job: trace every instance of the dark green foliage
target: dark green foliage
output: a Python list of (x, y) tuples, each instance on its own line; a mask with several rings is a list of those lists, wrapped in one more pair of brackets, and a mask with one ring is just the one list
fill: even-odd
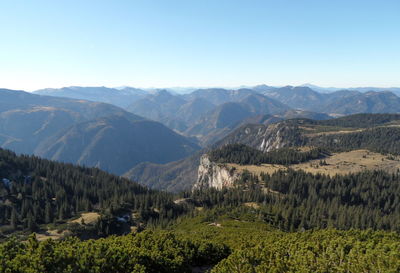
[[(64, 273), (101, 273), (190, 272), (206, 272), (195, 270), (201, 267), (210, 269), (215, 273), (219, 272), (223, 273), (240, 272), (248, 273), (259, 272), (275, 272), (284, 273), (289, 272), (320, 273), (339, 272), (397, 272), (400, 267), (400, 239), (399, 234), (381, 231), (361, 230), (340, 231), (332, 229), (290, 233), (274, 230), (256, 220), (255, 210), (248, 209), (247, 213), (233, 208), (232, 211), (221, 217), (213, 219), (212, 214), (207, 213), (211, 218), (198, 221), (199, 217), (191, 218), (176, 226), (173, 232), (158, 231), (138, 233), (120, 237), (113, 236), (103, 239), (83, 241), (73, 238), (60, 241), (50, 240), (38, 243), (32, 235), (24, 244), (13, 239), (0, 244), (0, 272), (41, 273), (59, 272)], [(222, 227), (209, 226), (208, 221), (216, 221), (222, 223)], [(214, 214), (223, 215), (223, 211), (213, 210)], [(225, 242), (229, 242), (229, 247), (225, 246)]]
[(289, 170), (288, 172), (278, 172), (272, 175), (264, 175), (262, 180), (266, 187), (283, 195), (278, 195), (270, 201), (278, 211), (274, 214), (282, 218), (289, 229), (334, 227), (342, 229), (356, 228), (367, 229), (365, 228), (392, 230), (400, 231), (400, 178), (399, 173), (393, 175), (380, 171), (370, 171), (342, 176), (331, 177), (323, 175), (317, 175)]
[[(33, 231), (37, 230), (39, 224), (47, 224), (67, 219), (78, 215), (79, 212), (95, 210), (102, 212), (108, 216), (107, 226), (112, 226), (116, 216), (132, 211), (137, 211), (140, 215), (140, 221), (146, 222), (151, 221), (158, 224), (170, 220), (184, 212), (184, 208), (175, 205), (171, 194), (154, 191), (140, 185), (129, 180), (112, 175), (95, 168), (88, 168), (54, 162), (31, 156), (17, 156), (12, 152), (0, 149), (0, 226), (9, 225), (13, 231), (18, 228)], [(119, 232), (111, 228), (106, 229), (99, 229), (99, 235), (105, 235)], [(152, 209), (157, 209), (157, 213)]]
[(219, 163), (232, 163), (248, 165), (271, 164), (280, 164), (285, 165), (292, 164), (296, 164), (310, 160), (322, 158), (328, 154), (321, 148), (316, 148), (303, 152), (294, 148), (283, 148), (266, 153), (264, 153), (251, 147), (241, 144), (229, 144), (218, 149), (212, 150), (209, 155), (211, 161)]
[(224, 273), (239, 272), (243, 273), (266, 272), (286, 273), (287, 272), (318, 273), (338, 272), (344, 273), (351, 272), (355, 273), (362, 272), (399, 272), (400, 264), (400, 238), (398, 234), (381, 232), (363, 231), (352, 231), (322, 230), (324, 231), (309, 232), (287, 233), (272, 232), (262, 239), (261, 243), (254, 247), (240, 249), (236, 251), (226, 259), (219, 263), (212, 271), (214, 273)]
[(343, 134), (338, 134), (326, 135), (310, 139), (309, 144), (325, 148), (332, 151), (348, 151), (358, 149), (368, 149), (368, 150), (384, 154), (388, 153), (398, 155), (400, 154), (400, 128), (392, 127), (377, 127), (358, 132)]
[[(386, 124), (391, 122), (400, 120), (400, 114), (353, 114), (355, 115), (350, 115), (338, 118), (326, 120), (302, 120), (307, 124), (327, 126), (341, 127), (350, 128), (369, 128), (377, 126)], [(297, 119), (300, 120), (302, 119)]]
[(112, 236), (105, 239), (83, 241), (73, 238), (61, 241), (50, 240), (38, 243), (32, 235), (26, 243), (21, 243), (11, 240), (0, 245), (0, 272), (54, 273), (85, 273), (89, 272), (108, 273), (126, 273), (165, 272), (172, 273), (191, 272), (191, 266), (215, 264), (230, 254), (229, 249), (224, 245), (205, 241), (185, 240), (176, 238), (173, 234), (164, 232), (153, 233), (147, 232), (118, 237)]
[(177, 192), (185, 190), (190, 190), (194, 181), (196, 180), (197, 176), (199, 161), (203, 151), (196, 153), (193, 155), (182, 160), (172, 162), (165, 164), (158, 164), (146, 162), (138, 165), (133, 168), (124, 175), (134, 181), (140, 181), (140, 183), (153, 189), (157, 189), (172, 192)]
[[(369, 228), (400, 231), (400, 174), (389, 174), (382, 171), (370, 171), (342, 176), (331, 177), (323, 175), (315, 175), (299, 171), (288, 170), (290, 171), (280, 171), (270, 175), (263, 174), (261, 179), (249, 173), (244, 173), (242, 179), (238, 181), (238, 187), (219, 191), (212, 189), (193, 193), (192, 197), (205, 207), (235, 207), (246, 202), (256, 202), (262, 205), (258, 214), (266, 221), (283, 230), (291, 231), (295, 230), (332, 227), (340, 229), (349, 229), (354, 228), (365, 229)], [(263, 189), (267, 188), (271, 192), (264, 194)]]

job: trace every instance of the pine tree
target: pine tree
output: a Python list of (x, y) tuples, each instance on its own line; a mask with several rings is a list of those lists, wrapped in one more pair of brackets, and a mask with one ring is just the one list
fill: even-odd
[(15, 207), (12, 208), (11, 218), (10, 222), (11, 226), (14, 230), (17, 229), (18, 221), (17, 217), (17, 213)]

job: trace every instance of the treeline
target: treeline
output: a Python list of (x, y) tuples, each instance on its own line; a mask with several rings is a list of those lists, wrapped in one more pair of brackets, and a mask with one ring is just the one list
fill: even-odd
[(106, 231), (114, 229), (110, 225), (121, 212), (128, 211), (139, 212), (138, 222), (157, 221), (161, 218), (166, 220), (171, 219), (184, 212), (182, 206), (176, 206), (173, 202), (173, 196), (170, 194), (151, 190), (129, 180), (112, 175), (95, 168), (88, 168), (49, 161), (32, 156), (19, 156), (9, 151), (0, 149), (0, 231), (7, 233), (20, 229), (32, 231), (38, 230), (40, 224), (61, 223), (65, 220), (78, 215), (83, 211), (98, 211), (108, 216), (103, 221), (100, 234), (108, 235)]
[(343, 134), (336, 134), (320, 136), (308, 139), (308, 145), (311, 145), (321, 147), (331, 151), (347, 151), (357, 149), (368, 149), (368, 150), (384, 154), (389, 154), (400, 155), (400, 128), (394, 127), (377, 127), (358, 132)]
[(328, 228), (347, 229), (357, 228), (362, 229), (387, 230), (400, 231), (400, 173), (392, 174), (381, 171), (367, 171), (355, 174), (331, 177), (319, 174), (315, 175), (301, 171), (287, 170), (289, 171), (279, 171), (271, 175), (264, 174), (260, 177), (249, 173), (244, 173), (236, 188), (219, 191), (212, 189), (194, 192), (190, 195), (202, 205), (209, 208), (218, 207), (235, 207), (247, 202), (255, 202), (260, 205), (259, 213), (261, 218), (265, 221), (282, 230), (291, 231)]
[(208, 154), (211, 161), (219, 163), (234, 163), (244, 165), (274, 164), (279, 164), (283, 165), (296, 164), (315, 159), (320, 159), (324, 157), (328, 154), (323, 148), (313, 148), (309, 150), (303, 151), (296, 148), (283, 148), (265, 153), (243, 144), (229, 144), (220, 148), (213, 150)]

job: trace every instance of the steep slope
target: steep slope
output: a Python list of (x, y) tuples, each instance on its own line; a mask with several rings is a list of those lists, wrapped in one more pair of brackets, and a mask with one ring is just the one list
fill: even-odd
[(121, 107), (126, 107), (130, 104), (137, 100), (144, 97), (147, 93), (146, 91), (139, 89), (127, 87), (120, 89), (111, 88), (103, 87), (82, 87), (74, 86), (72, 87), (66, 87), (58, 89), (53, 89), (51, 88), (38, 90), (34, 92), (34, 94), (69, 98), (78, 99), (101, 102), (112, 104)]
[(232, 187), (240, 177), (239, 173), (247, 170), (262, 177), (262, 173), (271, 175), (278, 171), (287, 171), (288, 166), (294, 170), (326, 175), (346, 174), (368, 170), (382, 170), (392, 173), (397, 173), (400, 165), (399, 161), (400, 149), (400, 114), (359, 114), (336, 119), (317, 121), (318, 120), (297, 119), (284, 121), (267, 126), (261, 125), (246, 125), (236, 130), (215, 145), (213, 150), (202, 156), (199, 167), (198, 179), (193, 189)]
[(140, 181), (140, 184), (145, 185), (153, 189), (164, 190), (171, 192), (189, 191), (197, 179), (199, 162), (200, 162), (200, 156), (205, 151), (200, 151), (189, 157), (174, 162), (166, 163), (168, 164), (141, 163), (134, 167), (124, 174), (125, 177), (135, 181)]
[(240, 143), (257, 149), (263, 152), (267, 152), (276, 149), (293, 146), (300, 146), (304, 141), (300, 131), (296, 124), (292, 124), (289, 122), (283, 121), (275, 124), (265, 125), (250, 124), (244, 125), (237, 129), (215, 144), (214, 147), (219, 147), (228, 144), (233, 144)]
[(242, 104), (251, 112), (254, 114), (275, 114), (284, 112), (289, 110), (291, 108), (290, 107), (278, 101), (262, 95), (260, 94), (252, 94), (247, 96), (242, 100), (239, 102)]
[[(176, 191), (192, 186), (198, 175), (197, 171), (200, 164), (200, 154), (205, 154), (210, 149), (218, 148), (228, 144), (241, 143), (263, 152), (273, 151), (277, 149), (308, 145), (331, 148), (337, 150), (342, 146), (347, 149), (373, 149), (378, 152), (399, 151), (399, 133), (400, 115), (392, 114), (358, 114), (350, 116), (326, 120), (297, 119), (282, 121), (278, 118), (273, 116), (260, 116), (254, 119), (247, 119), (255, 124), (244, 124), (234, 130), (221, 140), (210, 146), (208, 150), (203, 150), (195, 157), (190, 157), (168, 164), (160, 165), (144, 163), (132, 169), (126, 176), (136, 179), (141, 183), (160, 189), (165, 189)], [(362, 131), (371, 127), (377, 127), (376, 131), (366, 132)], [(211, 168), (203, 168), (203, 170), (211, 170), (215, 169), (211, 163)], [(379, 140), (386, 139), (387, 142)]]
[(230, 103), (225, 103), (217, 107), (212, 111), (206, 115), (197, 122), (191, 127), (185, 131), (185, 135), (190, 136), (194, 136), (199, 139), (203, 146), (209, 145), (227, 134), (242, 120), (252, 116), (252, 112), (250, 112), (243, 104), (232, 102), (228, 102)]
[[(169, 217), (177, 216), (183, 212), (182, 208), (174, 204), (172, 195), (162, 192), (151, 190), (135, 182), (105, 172), (95, 168), (89, 168), (51, 161), (32, 156), (19, 156), (7, 150), (0, 149), (0, 238), (1, 240), (18, 230), (20, 236), (25, 233), (36, 232), (45, 238), (47, 233), (53, 234), (59, 238), (69, 234), (81, 235), (85, 238), (92, 237), (107, 236), (114, 233), (120, 234), (132, 231), (130, 227), (139, 228), (150, 219), (155, 221), (161, 214), (154, 212), (149, 215), (149, 211), (154, 210), (168, 212)], [(96, 217), (89, 222), (79, 221), (77, 217), (82, 214), (92, 214)], [(135, 218), (131, 217), (131, 213), (135, 213)], [(67, 234), (58, 231), (67, 230)], [(121, 214), (125, 216), (121, 221)]]
[(0, 142), (1, 147), (11, 149), (19, 153), (25, 153), (29, 154), (38, 153), (37, 149), (40, 144), (45, 142), (56, 133), (77, 123), (87, 121), (93, 119), (110, 115), (119, 115), (131, 120), (143, 120), (143, 118), (127, 112), (115, 106), (107, 104), (101, 103), (70, 99), (36, 95), (20, 91), (4, 90), (0, 90), (0, 133), (1, 137)]
[[(197, 180), (202, 154), (207, 153), (208, 149), (204, 149), (191, 156), (183, 159), (179, 161), (166, 164), (157, 164), (143, 163), (129, 170), (124, 176), (139, 182), (152, 188), (177, 192), (184, 190), (189, 190)], [(286, 139), (286, 135), (290, 135), (297, 130), (293, 126), (283, 125), (279, 124), (267, 126), (254, 124), (244, 125), (230, 134), (222, 140), (211, 146), (215, 148), (231, 143), (241, 143), (249, 145), (259, 148), (262, 146), (264, 150), (271, 150), (274, 148), (293, 146), (289, 139)], [(215, 179), (207, 180), (206, 175), (203, 175), (207, 181), (202, 181), (206, 184), (208, 183), (221, 185), (225, 182), (224, 177), (229, 180), (229, 176), (224, 174), (220, 175), (217, 170), (223, 170), (217, 165), (211, 163), (209, 164), (204, 164), (204, 168), (199, 173), (210, 173), (215, 174)], [(203, 158), (202, 163), (206, 162), (208, 158)], [(297, 136), (293, 134), (293, 139)], [(267, 141), (262, 142), (265, 138)]]
[(215, 108), (215, 105), (204, 99), (200, 98), (196, 98), (195, 100), (189, 101), (175, 109), (171, 108), (171, 112), (167, 113), (160, 113), (161, 116), (163, 116), (162, 123), (166, 125), (170, 128), (178, 131), (183, 133), (190, 127), (201, 119), (202, 117)]
[(325, 148), (331, 147), (335, 149), (347, 150), (353, 147), (359, 149), (371, 147), (380, 147), (378, 152), (383, 152), (388, 153), (390, 148), (394, 154), (400, 149), (396, 146), (399, 139), (398, 134), (400, 123), (400, 114), (356, 114), (354, 115), (326, 120), (319, 120), (299, 119), (285, 120), (278, 123), (268, 125), (246, 124), (235, 130), (224, 138), (216, 143), (213, 147), (220, 147), (227, 144), (244, 144), (263, 152), (267, 152), (285, 147), (309, 145)]
[(82, 164), (89, 166), (96, 166), (115, 173), (121, 174), (141, 162), (147, 161), (159, 163), (164, 163), (177, 160), (187, 156), (198, 149), (196, 145), (182, 136), (175, 133), (159, 123), (146, 120), (115, 106), (108, 104), (47, 96), (42, 96), (20, 91), (0, 90), (0, 147), (7, 148), (19, 153), (32, 154), (61, 161)]
[(81, 100), (38, 95), (22, 91), (4, 89), (0, 89), (0, 112), (4, 112), (9, 110), (22, 109), (29, 109), (36, 106), (59, 108), (79, 113), (86, 120), (112, 114), (118, 114), (129, 115), (138, 119), (143, 119), (143, 118), (130, 114), (120, 108), (113, 105), (103, 103)]
[(54, 160), (75, 163), (87, 166), (94, 166), (116, 174), (123, 174), (138, 163), (147, 161), (157, 163), (165, 163), (177, 160), (186, 157), (200, 148), (182, 136), (178, 135), (159, 123), (151, 121), (132, 121), (120, 116), (111, 116), (77, 124), (58, 134), (48, 141), (42, 144), (37, 151), (38, 155)]
[(186, 127), (192, 124), (198, 120), (204, 115), (215, 108), (215, 105), (203, 98), (196, 98), (190, 101), (189, 101), (181, 106), (176, 113), (176, 119), (180, 120), (186, 124)]
[(253, 117), (261, 115), (283, 113), (291, 108), (275, 100), (259, 94), (252, 94), (246, 96), (238, 102), (230, 102), (219, 105), (212, 111), (208, 113), (191, 127), (185, 131), (185, 135), (191, 136), (195, 136), (200, 139), (200, 142), (205, 146), (209, 145), (220, 139), (230, 132), (244, 121)]
[(3, 138), (0, 142), (0, 147), (11, 149), (19, 153), (26, 153), (30, 154), (35, 153), (38, 144), (65, 128), (70, 126), (75, 123), (84, 120), (78, 113), (59, 108), (35, 106), (29, 109), (16, 109), (0, 113), (0, 131)]
[(233, 168), (228, 167), (224, 164), (219, 164), (211, 161), (208, 155), (204, 154), (200, 159), (200, 162), (198, 168), (198, 173), (196, 182), (193, 186), (192, 190), (203, 190), (213, 188), (220, 190), (224, 188), (228, 188), (233, 187), (234, 183), (240, 178), (240, 174)]
[(129, 105), (126, 109), (131, 112), (145, 117), (157, 121), (164, 122), (175, 115), (177, 110), (187, 102), (182, 97), (178, 95), (174, 95), (165, 90), (160, 90), (154, 94), (147, 95), (147, 96)]

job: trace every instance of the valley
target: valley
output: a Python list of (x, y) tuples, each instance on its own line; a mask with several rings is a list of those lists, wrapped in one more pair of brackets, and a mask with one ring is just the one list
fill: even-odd
[[(187, 137), (196, 139), (201, 146), (209, 146), (223, 138), (231, 132), (246, 123), (257, 123), (268, 124), (285, 119), (304, 118), (320, 120), (360, 113), (398, 113), (400, 108), (400, 100), (397, 95), (387, 90), (371, 89), (375, 91), (366, 92), (365, 89), (355, 90), (340, 89), (327, 93), (322, 93), (305, 86), (286, 86), (282, 87), (260, 86), (249, 88), (230, 89), (218, 88), (197, 89), (187, 94), (174, 93), (170, 90), (162, 89), (145, 90), (134, 88), (127, 88), (120, 90), (114, 89), (87, 87), (75, 87), (59, 89), (37, 90), (36, 94), (51, 96), (57, 96), (111, 103), (137, 115), (163, 123), (170, 128)], [(93, 92), (100, 92), (100, 96), (93, 96)]]
[(400, 273), (400, 68), (400, 0), (370, 1), (271, 1), (167, 1), (163, 0), (141, 1), (0, 1), (0, 273)]
[[(400, 149), (400, 114), (357, 114), (333, 118), (312, 112), (291, 109), (262, 95), (254, 95), (251, 90), (228, 92), (229, 96), (216, 96), (213, 104), (220, 103), (210, 118), (204, 116), (188, 135), (167, 123), (170, 127), (109, 104), (7, 91), (2, 95), (10, 100), (1, 114), (2, 146), (16, 151), (0, 149), (0, 255), (0, 264), (7, 264), (7, 268), (24, 268), (20, 261), (27, 260), (26, 269), (37, 266), (43, 272), (62, 271), (66, 264), (74, 264), (73, 272), (85, 272), (86, 268), (101, 266), (105, 270), (123, 272), (236, 272), (242, 267), (263, 272), (266, 267), (280, 272), (305, 267), (309, 270), (324, 272), (332, 267), (332, 259), (323, 255), (341, 255), (345, 248), (350, 258), (335, 266), (344, 266), (350, 270), (383, 268), (387, 271), (397, 267), (399, 259), (395, 254), (387, 256), (386, 249), (394, 253), (399, 241)], [(382, 265), (370, 262), (370, 255), (386, 255), (388, 262)], [(187, 103), (162, 93), (174, 104), (190, 108)], [(286, 261), (284, 265), (259, 253), (270, 253)], [(365, 240), (375, 240), (377, 247), (371, 248)], [(96, 248), (106, 249), (106, 254), (100, 254)], [(47, 258), (34, 264), (38, 256)], [(215, 91), (209, 89), (208, 96), (212, 98)], [(287, 259), (287, 248), (294, 254)], [(141, 93), (138, 103), (148, 95)], [(280, 112), (272, 107), (284, 108), (284, 114)], [(306, 251), (311, 260), (303, 260)], [(327, 247), (322, 249), (317, 245), (317, 241)], [(354, 257), (364, 262), (354, 264)], [(66, 252), (73, 253), (67, 262)], [(25, 98), (17, 101), (16, 94)], [(228, 101), (237, 97), (236, 103)], [(17, 254), (5, 255), (11, 251)]]
[(8, 90), (0, 89), (0, 147), (12, 150), (20, 154), (27, 154), (40, 156), (48, 159), (94, 167), (95, 166), (112, 173), (120, 175), (136, 165), (143, 162), (166, 163), (181, 159), (200, 149), (198, 145), (191, 140), (173, 131), (160, 123), (146, 119), (128, 112), (119, 107), (109, 104), (78, 99), (44, 96), (21, 91)]

